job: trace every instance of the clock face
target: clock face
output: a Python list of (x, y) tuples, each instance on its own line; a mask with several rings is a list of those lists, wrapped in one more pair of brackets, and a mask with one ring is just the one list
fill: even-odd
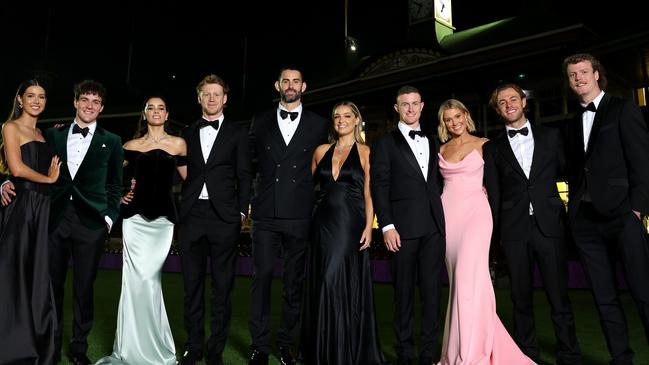
[(426, 20), (429, 20), (433, 18), (433, 1), (437, 0), (409, 0), (409, 5), (410, 23), (415, 23)]
[(452, 25), (451, 0), (435, 0), (435, 18), (447, 24)]

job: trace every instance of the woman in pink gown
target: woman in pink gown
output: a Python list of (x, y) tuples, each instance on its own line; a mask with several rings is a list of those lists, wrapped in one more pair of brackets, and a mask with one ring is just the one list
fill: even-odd
[(439, 161), (440, 171), (444, 179), (444, 189), (441, 197), (446, 221), (446, 262), (449, 279), (449, 295), (440, 365), (522, 365), (535, 364), (517, 346), (497, 316), (495, 298), (488, 263), (492, 223), (491, 211), (483, 187), (484, 162), (482, 158), (482, 145), (488, 140), (469, 134), (476, 129), (468, 110), (459, 100), (451, 99), (441, 104), (438, 114), (439, 122), (438, 130), (440, 139), (446, 143), (440, 148)]

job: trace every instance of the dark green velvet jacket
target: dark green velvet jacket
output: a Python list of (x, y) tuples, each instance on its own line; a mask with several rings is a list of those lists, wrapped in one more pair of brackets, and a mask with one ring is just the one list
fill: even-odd
[(60, 221), (67, 205), (73, 203), (79, 217), (84, 225), (92, 229), (98, 229), (106, 226), (105, 215), (115, 223), (118, 217), (120, 201), (122, 193), (123, 152), (121, 138), (117, 135), (107, 131), (97, 124), (91, 143), (82, 163), (73, 180), (67, 165), (67, 139), (70, 125), (59, 128), (51, 128), (45, 131), (45, 138), (53, 153), (59, 156), (62, 162), (59, 180), (52, 186), (51, 195), (50, 232), (54, 230)]

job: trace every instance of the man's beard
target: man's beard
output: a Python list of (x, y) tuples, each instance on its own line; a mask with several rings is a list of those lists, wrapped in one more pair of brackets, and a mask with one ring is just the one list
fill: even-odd
[[(297, 101), (301, 99), (301, 92), (293, 89), (287, 89), (286, 91), (282, 91), (280, 92), (281, 96), (281, 100), (286, 103), (291, 103)], [(287, 95), (286, 92), (291, 90), (295, 93), (291, 96)]]

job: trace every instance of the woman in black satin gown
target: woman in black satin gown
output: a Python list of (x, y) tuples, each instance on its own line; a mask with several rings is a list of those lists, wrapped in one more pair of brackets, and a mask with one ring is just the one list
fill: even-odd
[(314, 153), (313, 164), (314, 180), (320, 188), (312, 223), (312, 241), (308, 252), (304, 308), (301, 334), (303, 363), (310, 365), (364, 365), (385, 364), (378, 337), (374, 307), (372, 279), (368, 248), (371, 242), (371, 234), (374, 215), (369, 185), (369, 147), (365, 146), (360, 134), (362, 119), (357, 106), (350, 102), (340, 102), (334, 108), (332, 114), (333, 124), (336, 134), (336, 142), (319, 146)]
[(171, 246), (177, 215), (172, 189), (177, 176), (184, 178), (186, 174), (186, 145), (184, 139), (168, 134), (164, 128), (169, 115), (166, 102), (161, 96), (146, 98), (136, 137), (124, 144), (125, 177), (132, 177), (130, 191), (122, 198), (122, 219), (123, 255), (122, 284), (117, 319), (117, 327), (112, 354), (99, 360), (96, 364), (129, 365), (176, 365), (175, 348), (162, 294), (161, 272)]
[(55, 182), (59, 177), (60, 163), (58, 157), (52, 155), (36, 123), (46, 104), (46, 93), (36, 80), (28, 80), (19, 85), (10, 117), (2, 126), (2, 146), (0, 153), (0, 169), (4, 173), (8, 172), (16, 194), (12, 202), (0, 210), (0, 309), (0, 364), (30, 364), (49, 365), (54, 363), (54, 334), (56, 319), (49, 269), (48, 238), (48, 226), (50, 203), (46, 186)]

